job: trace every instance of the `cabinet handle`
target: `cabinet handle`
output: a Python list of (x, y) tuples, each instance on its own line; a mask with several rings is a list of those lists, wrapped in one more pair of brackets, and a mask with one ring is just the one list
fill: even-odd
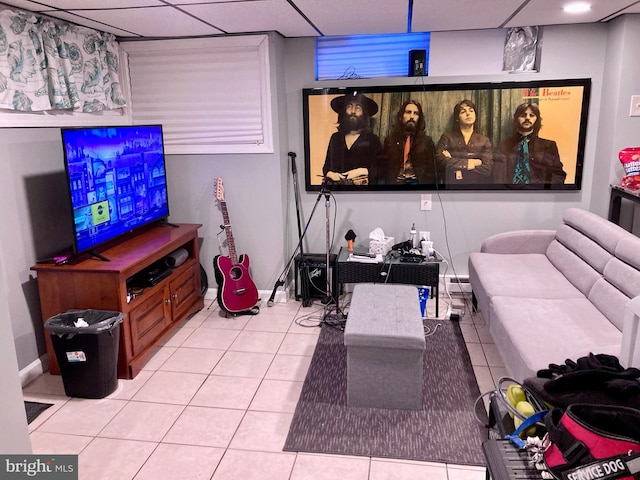
[(167, 305), (171, 304), (171, 299), (166, 299), (165, 302)]
[(177, 294), (173, 294), (173, 299), (177, 301), (178, 299), (178, 294), (176, 293)]

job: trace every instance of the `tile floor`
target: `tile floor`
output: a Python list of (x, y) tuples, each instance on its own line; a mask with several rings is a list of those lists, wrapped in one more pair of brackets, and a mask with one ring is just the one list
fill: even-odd
[[(224, 480), (393, 480), (416, 479), (445, 480), (480, 480), (485, 478), (484, 468), (386, 459), (283, 452), (283, 446), (319, 332), (318, 324), (324, 308), (319, 302), (304, 309), (297, 300), (263, 307), (258, 315), (224, 319), (214, 300), (207, 300), (206, 308), (187, 320), (164, 341), (140, 374), (134, 380), (120, 380), (117, 391), (100, 401), (65, 397), (61, 377), (44, 374), (23, 389), (25, 399), (55, 404), (29, 425), (33, 453), (54, 454), (79, 454), (79, 479), (84, 480), (190, 480), (201, 479)], [(471, 315), (467, 307), (461, 323), (481, 393), (489, 391), (506, 371), (480, 315)], [(441, 314), (446, 310), (447, 298), (440, 301)], [(428, 315), (435, 316), (433, 305), (429, 305)]]

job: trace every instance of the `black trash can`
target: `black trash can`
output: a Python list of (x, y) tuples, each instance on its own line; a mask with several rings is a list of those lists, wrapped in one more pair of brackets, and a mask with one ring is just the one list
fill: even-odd
[(117, 366), (120, 326), (125, 315), (120, 312), (88, 309), (84, 310), (70, 310), (50, 318), (45, 323), (45, 327), (49, 330), (52, 342), (61, 373), (66, 395), (74, 397), (98, 399), (106, 396), (116, 390), (118, 384)]

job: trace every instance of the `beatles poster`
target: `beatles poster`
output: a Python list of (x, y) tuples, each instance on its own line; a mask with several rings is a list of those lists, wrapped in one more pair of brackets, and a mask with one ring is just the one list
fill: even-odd
[(520, 82), (308, 89), (303, 90), (306, 190), (317, 191), (324, 187), (336, 191), (405, 190), (580, 190), (591, 79), (572, 79)]

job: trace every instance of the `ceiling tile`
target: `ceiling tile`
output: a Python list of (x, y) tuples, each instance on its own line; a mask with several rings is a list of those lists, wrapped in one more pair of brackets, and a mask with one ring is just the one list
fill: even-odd
[(469, 30), (497, 28), (511, 16), (512, 12), (520, 6), (523, 0), (487, 0), (479, 1), (457, 0), (448, 0), (445, 7), (440, 0), (424, 0), (414, 2), (413, 13), (412, 32), (429, 31)]
[(61, 11), (54, 14), (53, 12), (47, 12), (48, 15), (57, 19), (63, 20), (77, 25), (81, 25), (98, 31), (110, 33), (119, 37), (131, 37), (138, 36), (131, 32), (125, 31), (102, 23), (79, 17), (77, 15), (70, 13)]
[(47, 5), (56, 9), (66, 10), (89, 9), (103, 9), (126, 8), (150, 6), (162, 6), (166, 4), (159, 0), (38, 0), (39, 4)]
[(294, 2), (304, 15), (311, 19), (317, 28), (325, 35), (331, 36), (336, 35), (375, 34), (392, 33), (407, 33), (407, 14), (408, 4), (407, 0), (295, 0)]
[(181, 9), (202, 19), (229, 33), (238, 33), (276, 31), (286, 37), (316, 36), (318, 34), (310, 24), (285, 0), (261, 0), (250, 2), (240, 2), (234, 1), (221, 3), (190, 5), (181, 5)]
[(43, 10), (49, 10), (50, 8), (46, 6), (41, 5), (40, 3), (36, 3), (28, 0), (3, 0), (2, 3), (9, 7), (14, 7), (21, 10), (25, 10), (33, 12), (39, 12)]
[(219, 30), (184, 13), (170, 6), (163, 7), (156, 7), (121, 9), (97, 11), (91, 10), (75, 10), (73, 13), (108, 24), (133, 33), (147, 37), (174, 37), (208, 35), (224, 33)]
[(610, 0), (602, 1), (590, 0), (592, 7), (589, 12), (582, 14), (571, 14), (567, 13), (562, 10), (563, 5), (572, 2), (569, 0), (560, 1), (556, 0), (531, 0), (505, 26), (508, 27), (527, 26), (590, 23), (598, 22), (623, 9), (637, 2), (634, 0)]

